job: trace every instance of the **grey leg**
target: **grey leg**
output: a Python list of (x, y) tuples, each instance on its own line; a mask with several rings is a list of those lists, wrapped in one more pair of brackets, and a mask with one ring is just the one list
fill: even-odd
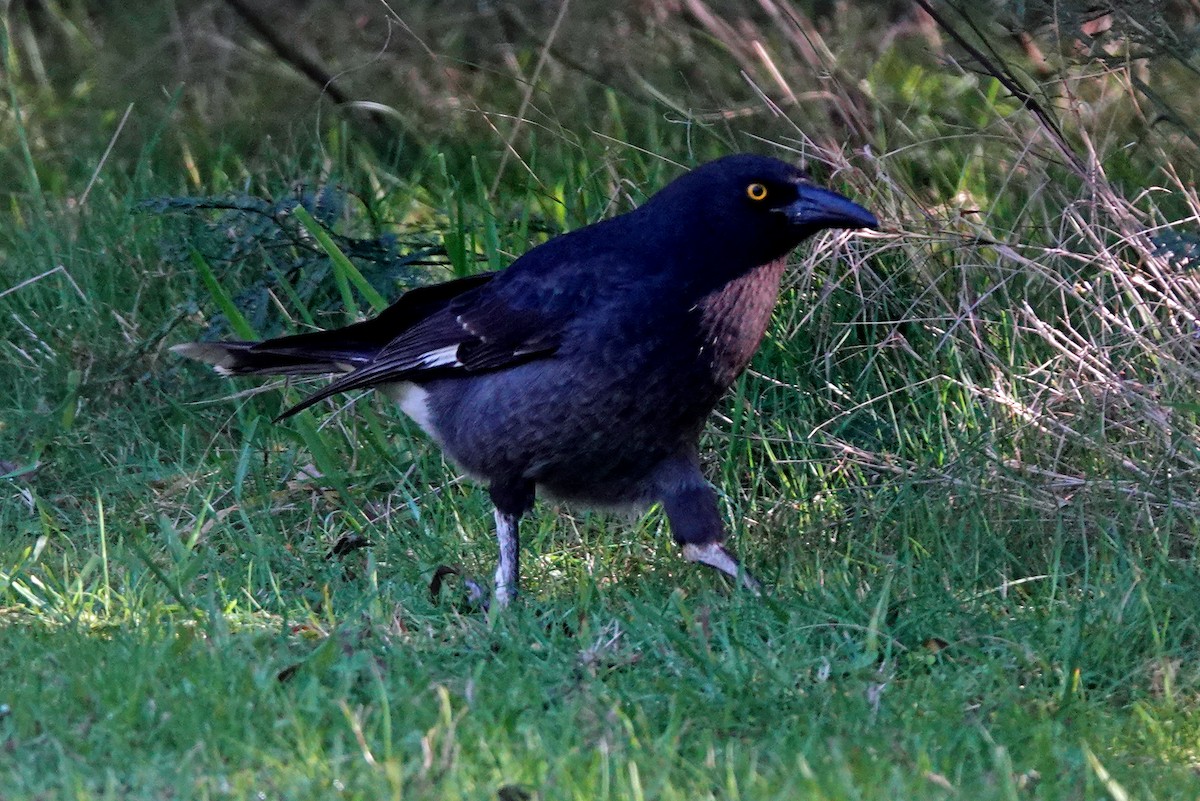
[(494, 599), (500, 607), (506, 607), (518, 592), (519, 578), (519, 518), (496, 509), (494, 515), (496, 523), (496, 533), (499, 545), (499, 556), (495, 579)]
[(715, 568), (739, 580), (745, 588), (757, 596), (762, 594), (762, 584), (752, 576), (726, 548), (719, 543), (711, 543), (700, 545), (689, 543), (685, 543), (682, 550), (684, 558), (689, 561), (702, 563)]
[(686, 454), (664, 462), (658, 469), (656, 477), (663, 505), (671, 526), (673, 537), (681, 545), (684, 559), (705, 564), (731, 576), (756, 595), (761, 595), (762, 586), (722, 544), (726, 535), (719, 509), (717, 495), (700, 470), (697, 455)]
[(519, 582), (519, 520), (532, 507), (535, 489), (533, 483), (523, 480), (506, 482), (494, 482), (489, 488), (489, 494), (495, 506), (496, 533), (499, 547), (498, 565), (495, 575), (494, 597), (498, 606), (505, 607), (517, 596)]

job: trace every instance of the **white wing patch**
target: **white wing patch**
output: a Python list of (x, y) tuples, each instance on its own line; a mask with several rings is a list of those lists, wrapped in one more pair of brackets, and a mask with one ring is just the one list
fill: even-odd
[(462, 362), (458, 358), (458, 343), (433, 350), (427, 352), (418, 357), (419, 364), (424, 367), (455, 366), (462, 366)]

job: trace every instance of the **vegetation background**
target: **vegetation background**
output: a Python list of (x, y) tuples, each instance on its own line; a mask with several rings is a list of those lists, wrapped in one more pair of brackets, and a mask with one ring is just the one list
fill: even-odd
[[(503, 799), (1196, 798), (1200, 793), (1200, 592), (1196, 548), (1200, 454), (1196, 177), (1200, 7), (1193, 0), (989, 3), (651, 0), (400, 4), (213, 0), (127, 4), (6, 0), (0, 17), (0, 798), (498, 798)], [(386, 404), (366, 396), (275, 426), (270, 419), (304, 387), (223, 381), (165, 351), (191, 337), (264, 335), (350, 321), (412, 285), (503, 264), (543, 239), (634, 206), (685, 167), (737, 149), (805, 161), (816, 176), (878, 212), (882, 233), (825, 237), (800, 253), (767, 342), (705, 434), (740, 552), (774, 588), (762, 602), (679, 560), (657, 512), (633, 521), (544, 506), (528, 528), (524, 601), (501, 616), (463, 605), (464, 576), (486, 576), (494, 557), (486, 499)]]

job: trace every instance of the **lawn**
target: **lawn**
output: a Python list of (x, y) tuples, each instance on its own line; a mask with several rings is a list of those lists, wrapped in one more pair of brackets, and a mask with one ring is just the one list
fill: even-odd
[[(1032, 2), (1023, 16), (964, 17), (940, 4), (941, 23), (913, 8), (719, 3), (569, 5), (449, 3), (395, 15), (382, 6), (309, 3), (294, 18), (264, 7), (255, 29), (231, 2), (133, 12), (17, 2), (1, 9), (0, 188), (0, 799), (326, 798), (535, 799), (1193, 799), (1200, 796), (1200, 457), (1197, 130), (1190, 5), (1083, 17)], [(720, 488), (735, 550), (770, 588), (761, 600), (679, 557), (659, 510), (632, 518), (540, 503), (524, 526), (523, 596), (511, 608), (483, 613), (466, 600), (468, 580), (489, 578), (496, 555), (489, 500), (381, 397), (350, 395), (277, 424), (272, 419), (311, 385), (220, 378), (167, 350), (191, 338), (269, 335), (355, 321), (408, 287), (503, 265), (544, 239), (635, 206), (686, 167), (738, 149), (789, 157), (880, 216), (880, 233), (824, 235), (798, 250), (766, 342), (704, 432), (706, 470)], [(344, 103), (297, 69), (296, 50), (319, 54)]]

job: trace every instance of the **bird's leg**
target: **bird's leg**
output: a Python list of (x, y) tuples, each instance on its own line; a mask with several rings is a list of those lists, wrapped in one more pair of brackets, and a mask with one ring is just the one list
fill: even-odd
[(762, 586), (722, 544), (725, 537), (725, 531), (720, 515), (716, 492), (701, 478), (699, 482), (690, 482), (682, 486), (677, 486), (664, 493), (662, 500), (675, 540), (681, 545), (684, 559), (705, 564), (731, 576), (756, 595), (761, 595)]
[(494, 582), (494, 597), (497, 604), (502, 607), (507, 606), (517, 593), (519, 584), (519, 518), (501, 511), (498, 507), (494, 513), (496, 524), (496, 531), (499, 547), (499, 556)]
[(745, 588), (757, 596), (762, 594), (762, 584), (720, 543), (712, 542), (705, 544), (684, 543), (682, 550), (683, 555), (688, 561), (699, 562), (715, 568), (740, 581)]
[(493, 483), (488, 491), (495, 506), (496, 533), (499, 547), (499, 556), (495, 578), (494, 597), (498, 606), (506, 607), (518, 593), (519, 579), (519, 520), (532, 506), (534, 495), (534, 486), (527, 482), (517, 482), (512, 484)]

